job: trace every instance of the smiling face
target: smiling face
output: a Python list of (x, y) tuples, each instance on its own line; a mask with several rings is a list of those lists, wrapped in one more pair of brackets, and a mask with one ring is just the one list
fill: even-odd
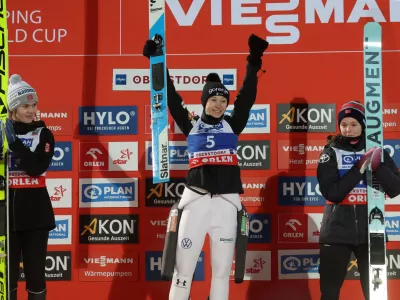
[(208, 100), (205, 107), (205, 113), (215, 118), (220, 118), (225, 112), (227, 107), (227, 103), (228, 103), (226, 98), (222, 96), (213, 96), (208, 99)]
[(37, 105), (38, 104), (35, 103), (31, 104), (26, 104), (19, 106), (16, 110), (12, 112), (12, 118), (13, 120), (25, 123), (29, 123), (33, 122), (37, 111)]
[(362, 128), (360, 123), (355, 119), (351, 117), (345, 117), (347, 118), (343, 118), (340, 124), (340, 131), (343, 136), (348, 137), (356, 137), (360, 136), (362, 132)]

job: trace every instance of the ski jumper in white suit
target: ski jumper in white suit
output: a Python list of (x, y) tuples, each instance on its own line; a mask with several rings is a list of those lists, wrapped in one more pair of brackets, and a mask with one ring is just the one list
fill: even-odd
[[(234, 109), (230, 116), (223, 116), (217, 119), (203, 112), (201, 117), (193, 117), (185, 107), (182, 99), (175, 89), (172, 80), (167, 75), (168, 107), (174, 120), (187, 138), (189, 157), (189, 170), (187, 176), (187, 183), (178, 207), (183, 210), (179, 228), (175, 270), (169, 296), (169, 300), (188, 300), (194, 271), (203, 246), (206, 234), (210, 235), (212, 276), (210, 300), (228, 300), (229, 292), (229, 279), (235, 248), (237, 221), (237, 212), (242, 208), (239, 194), (243, 193), (242, 185), (236, 152), (238, 137), (247, 124), (250, 110), (256, 99), (258, 78), (257, 73), (261, 67), (261, 59), (257, 65), (249, 61), (246, 67), (246, 74), (241, 88), (234, 102)], [(229, 102), (229, 92), (222, 83), (212, 82), (207, 82), (203, 91), (202, 102), (204, 108), (208, 98), (214, 95), (227, 95)]]

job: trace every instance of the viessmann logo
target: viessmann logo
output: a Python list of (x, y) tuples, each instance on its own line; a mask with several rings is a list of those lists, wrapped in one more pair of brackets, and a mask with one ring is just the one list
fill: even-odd
[[(234, 1), (231, 6), (224, 4), (222, 6), (220, 1), (210, 1), (211, 9), (208, 18), (211, 26), (219, 26), (224, 25), (230, 22), (230, 25), (249, 25), (253, 27), (259, 25), (265, 24), (266, 33), (273, 33), (275, 35), (267, 34), (269, 43), (272, 44), (294, 44), (300, 40), (301, 34), (298, 24), (303, 21), (306, 24), (317, 24), (320, 26), (327, 24), (357, 23), (362, 22), (365, 17), (373, 18), (376, 22), (400, 22), (400, 2), (395, 0), (388, 1), (364, 0), (344, 1), (346, 0), (301, 0), (259, 1), (261, 0), (246, 4), (246, 9), (253, 12), (249, 15), (243, 16), (243, 8), (242, 4), (246, 1)], [(209, 6), (204, 4), (205, 0), (192, 0), (189, 8), (183, 9), (182, 4), (178, 1), (166, 1), (179, 26), (193, 26), (201, 10), (208, 10)], [(389, 9), (385, 9), (384, 2), (388, 2)], [(226, 14), (221, 12), (231, 9), (231, 12)], [(224, 20), (228, 15), (232, 17), (228, 20)], [(263, 20), (266, 11), (269, 15)], [(265, 7), (265, 11), (260, 7)]]

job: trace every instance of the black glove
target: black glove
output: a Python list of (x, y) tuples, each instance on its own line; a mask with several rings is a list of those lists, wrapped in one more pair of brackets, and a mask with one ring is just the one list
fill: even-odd
[(143, 48), (143, 56), (150, 58), (150, 56), (151, 56), (155, 55), (157, 49), (157, 45), (155, 41), (150, 39), (148, 40), (147, 40)]
[(268, 42), (253, 34), (248, 38), (249, 51), (250, 55), (246, 58), (251, 64), (260, 65), (261, 65), (261, 58), (263, 55), (264, 51), (268, 48), (269, 44)]

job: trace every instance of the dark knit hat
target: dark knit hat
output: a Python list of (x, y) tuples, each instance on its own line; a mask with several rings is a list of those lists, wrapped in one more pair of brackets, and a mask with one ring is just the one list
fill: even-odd
[(356, 101), (350, 101), (350, 102), (343, 104), (340, 111), (338, 115), (338, 123), (339, 127), (342, 120), (343, 119), (347, 117), (350, 117), (355, 119), (359, 122), (363, 129), (365, 129), (365, 109), (363, 105), (360, 102)]
[(227, 103), (229, 106), (229, 91), (222, 83), (220, 78), (218, 74), (214, 73), (209, 73), (206, 78), (206, 82), (203, 88), (203, 90), (201, 98), (202, 106), (205, 107), (208, 99), (213, 96), (222, 96), (226, 98), (227, 99)]

